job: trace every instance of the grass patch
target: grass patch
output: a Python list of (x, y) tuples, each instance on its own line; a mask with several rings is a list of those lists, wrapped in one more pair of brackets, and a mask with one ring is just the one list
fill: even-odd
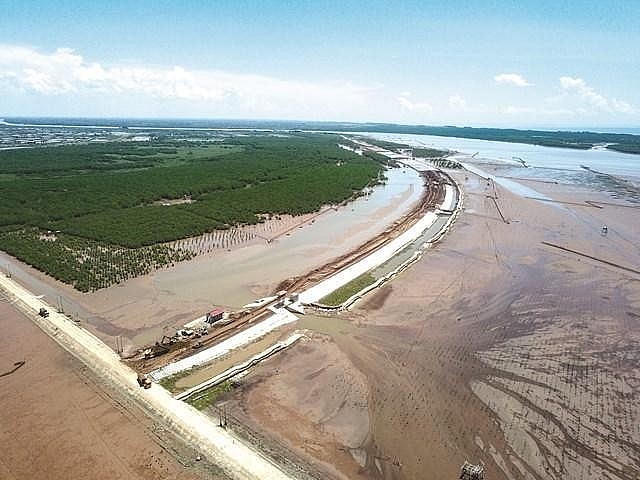
[(375, 282), (376, 278), (370, 273), (365, 273), (321, 299), (319, 303), (329, 306), (339, 306), (356, 293)]
[(194, 371), (189, 369), (161, 379), (158, 383), (164, 388), (174, 394), (185, 389), (176, 389), (175, 385), (179, 380), (188, 376)]
[(211, 387), (191, 398), (187, 400), (190, 405), (199, 410), (204, 410), (214, 403), (220, 396), (232, 390), (233, 386), (230, 380), (227, 380), (219, 384)]

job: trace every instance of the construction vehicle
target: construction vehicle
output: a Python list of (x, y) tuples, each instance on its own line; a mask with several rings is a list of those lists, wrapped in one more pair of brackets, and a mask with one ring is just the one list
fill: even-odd
[(205, 318), (205, 322), (211, 324), (217, 321), (222, 319), (224, 317), (225, 311), (222, 309), (214, 309), (213, 311), (207, 312)]
[(144, 374), (140, 373), (138, 373), (137, 380), (138, 383), (141, 388), (147, 389), (151, 388), (152, 383), (150, 379)]
[(164, 335), (160, 341), (160, 344), (163, 345), (173, 344), (177, 343), (178, 340), (176, 336), (168, 337), (170, 336)]
[(484, 465), (475, 465), (465, 461), (461, 468), (459, 480), (484, 480)]
[(167, 353), (171, 350), (169, 349), (170, 348), (159, 342), (155, 342), (157, 343), (151, 347), (144, 350), (143, 354), (145, 359), (150, 359)]
[(38, 313), (38, 315), (44, 318), (45, 318), (49, 317), (49, 313), (47, 309), (43, 307), (41, 307)]

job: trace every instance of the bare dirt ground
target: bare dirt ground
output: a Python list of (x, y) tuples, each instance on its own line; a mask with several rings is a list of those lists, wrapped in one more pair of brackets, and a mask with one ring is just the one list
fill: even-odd
[[(424, 479), (456, 478), (463, 461), (484, 462), (489, 479), (565, 479), (604, 478), (630, 480), (640, 477), (640, 407), (635, 397), (640, 388), (640, 274), (634, 273), (640, 263), (637, 227), (640, 223), (640, 206), (612, 193), (583, 186), (529, 183), (532, 188), (564, 203), (542, 202), (517, 196), (472, 174), (456, 173), (466, 192), (466, 208), (447, 236), (418, 263), (341, 318), (303, 319), (299, 324), (324, 335), (315, 340), (259, 366), (243, 380), (243, 388), (228, 407), (324, 465), (330, 457), (335, 473), (347, 478)], [(325, 412), (340, 412), (334, 397), (346, 398), (341, 431), (333, 428)], [(344, 379), (353, 384), (360, 400), (366, 395), (366, 405), (345, 396)], [(600, 234), (605, 223), (609, 234)], [(548, 244), (566, 247), (578, 254)]]
[(222, 479), (223, 477), (195, 462), (193, 458), (184, 458), (183, 447), (173, 439), (169, 433), (151, 421), (131, 403), (96, 382), (86, 368), (55, 344), (29, 320), (0, 297), (0, 329), (3, 333), (3, 344), (0, 350), (0, 373), (12, 370), (14, 363), (24, 361), (24, 365), (12, 373), (0, 377), (0, 443), (2, 450), (0, 457), (0, 478), (9, 480), (30, 478), (35, 479), (65, 480), (78, 478), (114, 480), (177, 479), (194, 480), (200, 478)]
[[(317, 466), (317, 478), (363, 478), (360, 466), (353, 460), (364, 456), (361, 449), (367, 438), (369, 429), (367, 401), (369, 393), (365, 378), (329, 336), (316, 332), (273, 359), (265, 362), (258, 373), (250, 374), (247, 381), (241, 380), (238, 388), (221, 403), (234, 418), (253, 429), (268, 433), (268, 442), (285, 443), (295, 456)], [(292, 375), (298, 379), (296, 388), (291, 388), (290, 382)]]

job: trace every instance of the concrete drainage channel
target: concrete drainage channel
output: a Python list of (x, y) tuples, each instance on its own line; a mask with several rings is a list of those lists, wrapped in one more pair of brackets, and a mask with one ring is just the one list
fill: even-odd
[[(408, 230), (387, 244), (367, 256), (299, 294), (295, 302), (320, 310), (336, 311), (348, 308), (370, 291), (381, 286), (392, 279), (421, 258), (425, 250), (442, 238), (461, 210), (463, 202), (462, 192), (456, 181), (447, 175), (449, 183), (446, 187), (445, 199), (436, 211), (429, 211)], [(294, 322), (299, 318), (286, 308), (269, 307), (272, 315), (268, 318), (218, 344), (189, 357), (170, 363), (151, 372), (148, 376), (156, 382), (163, 378), (183, 372), (195, 367), (207, 364), (231, 351), (249, 343), (285, 324)], [(365, 287), (338, 306), (327, 306), (320, 304), (318, 300), (363, 274), (384, 264), (421, 238), (430, 229), (442, 222), (445, 217), (446, 220), (431, 237), (425, 240), (411, 257), (372, 284)], [(294, 335), (284, 342), (280, 342), (246, 361), (176, 396), (176, 399), (184, 400), (235, 376), (298, 340)]]

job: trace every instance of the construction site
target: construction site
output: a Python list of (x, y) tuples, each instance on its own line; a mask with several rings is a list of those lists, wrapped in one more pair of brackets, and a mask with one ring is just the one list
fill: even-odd
[[(188, 445), (191, 474), (203, 465), (216, 465), (216, 474), (242, 478), (363, 479), (405, 480), (419, 478), (458, 478), (462, 480), (604, 478), (634, 480), (637, 475), (638, 413), (632, 394), (637, 385), (638, 293), (633, 224), (639, 208), (631, 198), (612, 198), (610, 192), (531, 179), (517, 180), (537, 193), (518, 194), (502, 185), (501, 166), (492, 165), (443, 171), (405, 152), (390, 152), (401, 168), (417, 168), (425, 188), (411, 210), (357, 247), (301, 274), (281, 279), (239, 309), (213, 301), (193, 315), (130, 352), (115, 334), (115, 352), (89, 332), (72, 312), (63, 313), (5, 276), (1, 280), (7, 299), (64, 348), (91, 367), (100, 380), (121, 392)], [(321, 303), (327, 291), (339, 289), (374, 268), (373, 283), (336, 306)], [(29, 366), (29, 359), (14, 358), (3, 369), (0, 379), (18, 378)], [(463, 166), (477, 158), (453, 156), (451, 161)], [(302, 231), (297, 223), (289, 232)]]
[[(246, 305), (239, 311), (227, 311), (217, 308), (199, 318), (187, 323), (170, 336), (165, 335), (153, 344), (139, 349), (137, 354), (125, 361), (135, 370), (145, 375), (159, 369), (168, 364), (182, 360), (241, 334), (284, 309), (294, 314), (304, 315), (306, 309), (324, 309), (316, 302), (299, 302), (306, 290), (323, 282), (349, 267), (357, 264), (389, 244), (406, 232), (428, 213), (438, 211), (448, 219), (453, 213), (453, 198), (445, 199), (447, 188), (457, 188), (454, 181), (443, 172), (425, 165), (421, 174), (424, 184), (424, 194), (412, 210), (401, 217), (383, 231), (348, 254), (343, 255), (320, 267), (294, 278), (287, 279), (278, 284), (277, 289), (273, 294)], [(264, 336), (268, 331), (260, 331), (258, 338)], [(340, 284), (332, 285), (330, 289), (340, 288)], [(447, 207), (441, 210), (446, 199)], [(280, 327), (279, 322), (270, 328)], [(289, 321), (296, 319), (289, 317)], [(156, 379), (162, 378), (156, 375)]]
[[(455, 183), (444, 173), (430, 167), (421, 172), (424, 184), (424, 194), (414, 208), (380, 233), (348, 254), (342, 255), (328, 263), (305, 274), (281, 282), (273, 294), (246, 305), (239, 311), (226, 311), (222, 308), (214, 308), (199, 318), (185, 324), (172, 335), (164, 335), (152, 344), (139, 349), (137, 354), (124, 360), (136, 373), (135, 382), (142, 392), (151, 391), (153, 382), (165, 377), (157, 372), (191, 358), (242, 337), (236, 348), (260, 338), (273, 329), (295, 321), (297, 317), (291, 314), (303, 315), (306, 309), (315, 308), (313, 303), (302, 303), (300, 297), (312, 286), (326, 282), (359, 263), (363, 263), (371, 267), (392, 257), (394, 253), (404, 248), (408, 240), (413, 241), (424, 233), (420, 223), (427, 217), (429, 226), (433, 224), (432, 213), (440, 208), (447, 218), (452, 217), (455, 201), (448, 189), (457, 189)], [(239, 374), (287, 347), (304, 335), (296, 334), (288, 340), (274, 345), (261, 354), (248, 360), (242, 367), (235, 367)], [(64, 325), (64, 317), (61, 313), (61, 306), (52, 317), (46, 307), (39, 307), (38, 314), (44, 322), (59, 318), (63, 323), (51, 328), (42, 326), (46, 331), (55, 332)], [(331, 283), (329, 288), (338, 288), (354, 276), (348, 273), (346, 279)], [(387, 256), (374, 259), (375, 255), (386, 247), (393, 248)], [(205, 390), (216, 384), (210, 381), (206, 385), (193, 389), (188, 394)], [(121, 341), (116, 337), (116, 354), (124, 353)], [(77, 322), (71, 322), (71, 328), (76, 330), (80, 327)], [(421, 227), (417, 233), (410, 233), (411, 228)], [(18, 290), (13, 289), (17, 299), (22, 298)], [(178, 400), (187, 399), (187, 395), (177, 395)], [(23, 365), (16, 363), (15, 369), (8, 373), (12, 373)], [(302, 470), (310, 472), (316, 469), (310, 467)], [(225, 374), (224, 381), (234, 376)], [(258, 333), (246, 335), (254, 329)], [(228, 420), (225, 414), (225, 427)], [(201, 366), (202, 362), (193, 364)]]

